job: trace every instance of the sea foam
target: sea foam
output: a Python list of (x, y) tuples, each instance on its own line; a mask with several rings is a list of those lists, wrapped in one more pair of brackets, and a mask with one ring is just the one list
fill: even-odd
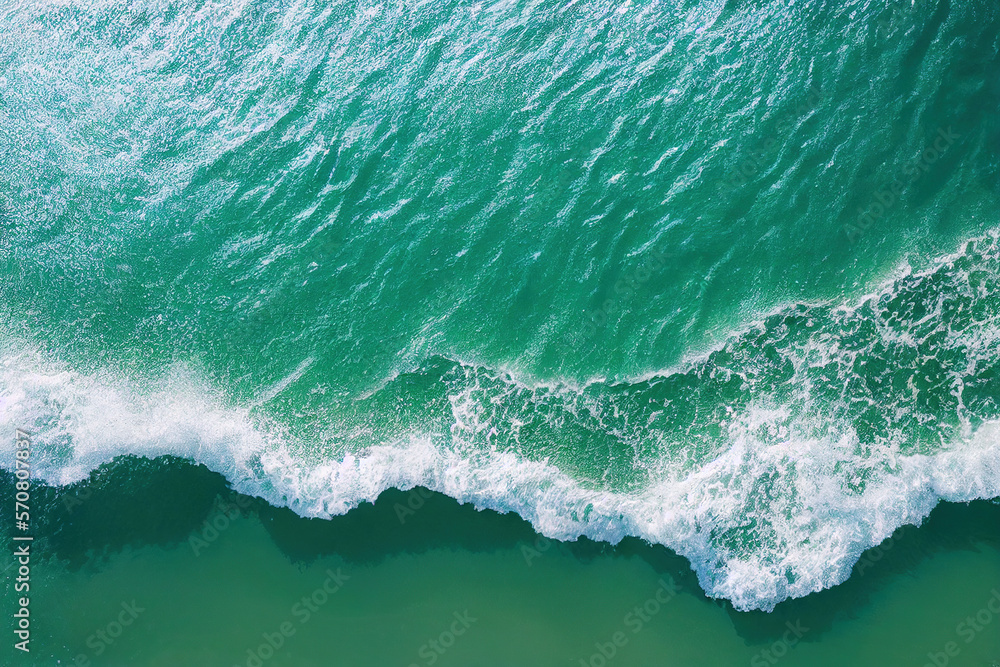
[[(310, 442), (256, 405), (238, 406), (194, 368), (178, 363), (153, 379), (112, 371), (84, 374), (24, 340), (7, 339), (0, 350), (0, 425), (33, 433), (33, 466), (38, 478), (55, 485), (73, 483), (118, 455), (184, 456), (224, 475), (236, 489), (311, 517), (337, 516), (391, 488), (427, 487), (478, 507), (519, 514), (545, 536), (569, 541), (581, 536), (614, 543), (629, 535), (664, 545), (689, 559), (707, 595), (729, 599), (737, 609), (772, 609), (777, 603), (846, 581), (861, 554), (906, 524), (919, 524), (941, 500), (959, 502), (1000, 496), (1000, 423), (990, 378), (997, 354), (997, 315), (974, 304), (996, 297), (997, 238), (992, 235), (975, 240), (921, 273), (906, 272), (853, 306), (795, 305), (741, 332), (716, 351), (668, 373), (628, 383), (529, 386), (500, 372), (439, 359), (446, 428), (412, 425), (405, 433), (352, 445), (345, 454), (323, 456), (321, 436)], [(588, 469), (603, 447), (616, 451), (605, 469)], [(638, 471), (629, 484), (614, 477), (621, 468)], [(406, 380), (395, 377), (366, 401)]]

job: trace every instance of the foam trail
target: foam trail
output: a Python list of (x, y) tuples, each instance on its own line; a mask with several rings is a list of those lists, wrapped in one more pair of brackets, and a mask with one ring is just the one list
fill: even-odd
[(257, 407), (273, 399), (290, 385), (301, 378), (305, 373), (316, 361), (314, 357), (308, 357), (301, 362), (293, 371), (270, 387), (260, 393), (251, 403), (251, 407)]

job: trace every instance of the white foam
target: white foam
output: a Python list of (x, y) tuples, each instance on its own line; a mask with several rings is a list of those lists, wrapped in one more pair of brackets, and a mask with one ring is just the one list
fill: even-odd
[[(454, 434), (420, 434), (317, 465), (300, 460), (277, 426), (252, 418), (246, 410), (230, 407), (190, 369), (174, 366), (154, 387), (111, 375), (87, 376), (45, 359), (39, 352), (5, 350), (0, 366), (0, 426), (7, 432), (26, 427), (33, 433), (35, 475), (54, 485), (77, 481), (97, 466), (125, 453), (150, 457), (169, 454), (195, 460), (225, 475), (239, 490), (288, 507), (304, 516), (325, 517), (341, 514), (391, 488), (409, 489), (419, 484), (482, 508), (517, 512), (548, 537), (569, 540), (582, 535), (615, 543), (629, 534), (666, 545), (689, 559), (708, 595), (727, 598), (739, 609), (770, 608), (785, 598), (801, 596), (845, 581), (863, 550), (879, 543), (904, 523), (919, 523), (940, 499), (959, 501), (1000, 496), (1000, 424), (986, 424), (963, 442), (937, 455), (902, 457), (890, 448), (856, 457), (857, 438), (849, 428), (829, 428), (827, 437), (812, 438), (786, 407), (756, 405), (731, 419), (724, 454), (699, 469), (632, 494), (587, 489), (548, 462), (528, 461), (510, 452), (472, 451), (455, 446)], [(862, 493), (850, 491), (850, 476), (873, 470)], [(487, 428), (457, 414), (458, 434)], [(759, 486), (773, 478), (781, 493), (761, 494)], [(739, 535), (750, 516), (756, 518), (756, 534)]]
[[(812, 395), (806, 367), (832, 365), (842, 381), (858, 351), (841, 346), (834, 330), (781, 349), (796, 370), (795, 392), (772, 396), (759, 389), (737, 409), (730, 407), (710, 452), (689, 456), (662, 449), (641, 490), (626, 492), (590, 488), (551, 463), (517, 454), (507, 443), (521, 444), (518, 429), (531, 417), (515, 408), (530, 401), (530, 412), (557, 413), (546, 425), (561, 434), (560, 420), (573, 418), (625, 444), (665, 434), (648, 428), (651, 418), (624, 430), (618, 423), (622, 406), (593, 389), (521, 382), (508, 373), (460, 365), (456, 380), (442, 383), (452, 410), (450, 429), (416, 431), (334, 459), (316, 462), (317, 442), (295, 442), (281, 425), (228, 401), (197, 369), (177, 364), (157, 378), (140, 378), (106, 370), (90, 375), (76, 371), (20, 340), (0, 345), (0, 428), (12, 436), (0, 448), (13, 448), (16, 427), (33, 433), (35, 476), (55, 485), (73, 482), (119, 455), (159, 456), (169, 454), (197, 461), (226, 476), (238, 490), (290, 508), (304, 516), (326, 517), (343, 513), (393, 487), (406, 490), (419, 484), (482, 508), (516, 512), (547, 536), (564, 540), (584, 536), (614, 543), (629, 535), (665, 545), (688, 558), (708, 595), (730, 599), (737, 609), (770, 609), (785, 598), (802, 596), (845, 581), (863, 551), (880, 543), (902, 525), (920, 523), (938, 502), (1000, 497), (1000, 423), (986, 421), (974, 429), (960, 408), (951, 440), (927, 449), (907, 443), (905, 434), (863, 442), (854, 430), (849, 410)], [(947, 327), (933, 348), (962, 353), (961, 369), (996, 358), (997, 321), (987, 319), (954, 331)], [(884, 323), (893, 319), (873, 300), (894, 290), (863, 298), (878, 319), (871, 341), (911, 351), (923, 344), (901, 326), (902, 335)], [(954, 281), (938, 281), (961, 295), (970, 293), (966, 275), (948, 270)], [(930, 292), (927, 311), (940, 320), (941, 304), (950, 293)], [(279, 391), (312, 364), (311, 357), (262, 396)], [(849, 316), (871, 316), (835, 307), (829, 319), (837, 327)], [(4, 456), (2, 465), (10, 469), (14, 457)], [(923, 339), (940, 331), (925, 327)], [(501, 429), (511, 437), (499, 445)]]
[[(94, 376), (79, 373), (27, 346), (8, 343), (0, 354), (0, 428), (12, 433), (16, 427), (32, 433), (34, 445), (32, 459), (33, 474), (51, 484), (62, 485), (83, 479), (91, 470), (117, 456), (129, 454), (150, 457), (173, 455), (201, 462), (237, 482), (255, 477), (249, 468), (256, 457), (280, 440), (280, 429), (274, 424), (266, 425), (250, 419), (249, 411), (225, 406), (220, 395), (201, 379), (200, 374), (182, 365), (173, 366), (154, 382), (140, 383), (109, 372)], [(3, 463), (9, 467), (10, 459), (6, 456)]]
[[(455, 452), (440, 438), (425, 434), (391, 446), (371, 448), (365, 455), (312, 467), (303, 466), (285, 447), (262, 456), (264, 470), (275, 485), (275, 497), (302, 515), (321, 517), (342, 514), (362, 501), (373, 501), (385, 488), (409, 489), (419, 484), (482, 508), (516, 512), (547, 537), (568, 540), (583, 536), (614, 543), (631, 534), (667, 546), (689, 559), (708, 595), (730, 599), (738, 609), (770, 609), (780, 601), (821, 590), (845, 581), (864, 550), (880, 543), (902, 524), (919, 524), (941, 499), (958, 502), (1000, 496), (1000, 424), (987, 424), (967, 443), (935, 456), (895, 457), (896, 452), (885, 451), (876, 459), (859, 460), (851, 454), (858, 440), (848, 429), (838, 440), (806, 440), (793, 436), (779, 445), (752, 437), (754, 422), (789, 419), (786, 412), (764, 410), (745, 415), (731, 430), (732, 444), (723, 456), (678, 482), (665, 482), (636, 495), (589, 490), (549, 463), (528, 461), (508, 452), (477, 458)], [(756, 544), (771, 542), (770, 547), (723, 550), (712, 534), (745, 525), (748, 512), (766, 513), (767, 533), (748, 536)], [(846, 461), (855, 466), (884, 466), (893, 472), (876, 476), (859, 495), (846, 490), (835, 468)], [(753, 506), (759, 499), (758, 486), (773, 470), (784, 470), (776, 482), (794, 484), (794, 494), (782, 489), (770, 507)], [(797, 474), (786, 474), (792, 464), (798, 467)]]

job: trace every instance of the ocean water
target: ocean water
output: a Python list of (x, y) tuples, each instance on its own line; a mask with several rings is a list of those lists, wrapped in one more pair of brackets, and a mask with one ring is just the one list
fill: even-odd
[(546, 538), (617, 543), (629, 537), (667, 548), (690, 563), (700, 593), (745, 611), (769, 609), (847, 581), (861, 556), (905, 526), (921, 524), (940, 501), (959, 503), (1000, 497), (1000, 9), (995, 0), (556, 2), (216, 2), (24, 0), (0, 6), (0, 431), (31, 433), (33, 474), (51, 487), (75, 483), (121, 456), (177, 456), (221, 474), (233, 489), (304, 517), (335, 518), (391, 489), (426, 488), (479, 508), (515, 513)]
[[(87, 481), (57, 488), (37, 486), (32, 489), (34, 543), (31, 566), (31, 654), (18, 653), (8, 641), (0, 642), (0, 664), (88, 667), (321, 667), (329, 665), (428, 667), (586, 667), (679, 665), (685, 667), (835, 667), (846, 663), (895, 667), (992, 667), (1000, 662), (1000, 503), (940, 504), (920, 527), (906, 526), (862, 556), (846, 584), (778, 604), (772, 612), (739, 612), (731, 604), (706, 598), (686, 560), (662, 547), (628, 537), (614, 547), (585, 539), (562, 542), (541, 537), (520, 516), (478, 510), (423, 488), (385, 491), (377, 501), (331, 519), (309, 519), (228, 490), (223, 477), (179, 459), (123, 458), (98, 468)], [(7, 474), (0, 477), (0, 502), (10, 505), (15, 487)]]

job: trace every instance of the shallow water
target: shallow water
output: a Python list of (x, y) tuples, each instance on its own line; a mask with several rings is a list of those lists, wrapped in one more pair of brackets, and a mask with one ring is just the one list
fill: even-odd
[[(47, 505), (40, 526), (73, 525), (73, 530), (55, 530), (34, 555), (32, 664), (136, 666), (207, 665), (260, 665), (567, 665), (601, 665), (602, 649), (608, 665), (844, 665), (922, 665), (954, 641), (959, 652), (947, 664), (978, 666), (1000, 663), (1000, 614), (988, 610), (1000, 605), (1000, 505), (982, 502), (938, 507), (924, 526), (906, 528), (863, 556), (847, 584), (778, 606), (772, 613), (744, 612), (706, 598), (687, 562), (662, 547), (629, 539), (615, 547), (585, 540), (568, 544), (547, 540), (516, 516), (477, 511), (431, 491), (388, 492), (377, 502), (331, 520), (310, 520), (227, 491), (222, 478), (179, 462), (140, 463), (124, 460), (101, 472), (95, 484), (35, 492)], [(980, 632), (957, 626), (984, 609)], [(267, 636), (279, 650), (267, 651)], [(0, 656), (14, 652), (5, 642)], [(13, 492), (5, 482), (3, 501)]]
[(75, 482), (119, 455), (178, 456), (222, 473), (236, 490), (309, 517), (337, 517), (391, 489), (426, 487), (477, 507), (516, 513), (549, 538), (617, 542), (630, 536), (666, 547), (690, 561), (702, 592), (742, 610), (763, 610), (846, 582), (863, 552), (947, 502), (1000, 497), (1000, 260), (997, 159), (1000, 142), (1000, 9), (994, 0), (960, 2), (828, 1), (515, 2), (357, 3), (304, 0), (229, 3), (105, 0), (88, 4), (27, 0), (0, 7), (0, 328), (0, 432), (30, 431), (34, 478), (57, 486)]

